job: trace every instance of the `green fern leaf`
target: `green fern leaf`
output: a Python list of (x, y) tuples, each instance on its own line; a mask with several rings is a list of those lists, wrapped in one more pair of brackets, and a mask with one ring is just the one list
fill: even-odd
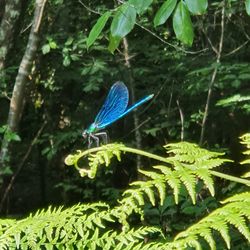
[(166, 195), (166, 186), (165, 182), (161, 181), (156, 181), (155, 184), (154, 184), (157, 189), (159, 193), (160, 201), (160, 205), (162, 206), (164, 202)]
[(128, 195), (130, 200), (131, 206), (133, 203), (134, 207), (137, 207), (137, 204), (133, 201), (136, 200), (140, 206), (142, 205), (144, 205), (144, 201), (143, 196), (140, 192), (140, 191), (132, 189), (130, 189), (126, 190), (123, 194), (123, 196)]
[(106, 168), (108, 165), (109, 167), (111, 157), (113, 157), (111, 156), (113, 155), (108, 152), (104, 152), (103, 156), (105, 163)]
[(180, 180), (176, 171), (173, 171), (169, 168), (165, 166), (159, 165), (158, 166), (154, 166), (155, 169), (159, 169), (166, 177), (167, 182), (169, 185), (173, 190), (174, 195), (175, 203), (178, 204), (178, 198), (180, 187), (181, 185)]
[(229, 209), (225, 211), (224, 210), (221, 214), (225, 217), (223, 218), (229, 223), (235, 226), (241, 234), (245, 236), (246, 240), (247, 239), (249, 243), (250, 241), (250, 234), (249, 229), (246, 224), (244, 218), (239, 214), (236, 213), (239, 211), (230, 211)]
[(162, 175), (155, 172), (149, 171), (139, 170), (139, 172), (146, 176), (152, 178), (150, 179), (158, 180), (156, 179), (161, 179), (164, 177)]
[(198, 169), (202, 168), (211, 169), (215, 168), (220, 166), (226, 162), (232, 162), (231, 160), (218, 158), (213, 159), (209, 158), (211, 159), (199, 160), (197, 160), (194, 165), (195, 168)]
[(144, 190), (148, 197), (152, 205), (155, 206), (155, 199), (154, 190), (153, 192), (152, 188), (148, 187), (149, 188), (144, 188)]
[(15, 243), (17, 248), (18, 249), (20, 245), (20, 240), (21, 236), (19, 232), (18, 232), (14, 234)]
[(250, 219), (250, 202), (248, 201), (238, 201), (230, 203), (226, 206), (230, 209), (234, 211), (237, 211), (239, 214), (248, 218), (249, 221)]
[(193, 247), (198, 250), (202, 250), (202, 249), (201, 245), (196, 237), (190, 237), (189, 241), (187, 245), (190, 245), (188, 246)]
[(212, 236), (210, 228), (208, 228), (204, 227), (206, 228), (201, 228), (200, 233), (201, 237), (203, 237), (207, 242), (211, 249), (212, 250), (216, 250), (216, 245), (214, 240)]
[(196, 202), (196, 195), (195, 188), (196, 180), (194, 174), (190, 171), (181, 167), (180, 166), (177, 172), (179, 176), (179, 177), (185, 186), (192, 200), (192, 203), (195, 204)]
[(195, 170), (195, 174), (202, 180), (203, 180), (204, 183), (210, 192), (213, 197), (215, 194), (214, 185), (213, 178), (212, 180), (211, 175), (208, 169), (200, 168)]
[(187, 167), (196, 168), (208, 168), (210, 169), (219, 166), (225, 162), (231, 161), (227, 159), (223, 159), (217, 158), (222, 155), (223, 155), (223, 153), (213, 152), (200, 148), (195, 144), (190, 143), (186, 142), (181, 142), (179, 143), (169, 144), (164, 147), (167, 149), (168, 154), (173, 154), (175, 155), (168, 158), (173, 164), (175, 166), (178, 162), (183, 163), (187, 163), (189, 164), (185, 166)]
[(142, 193), (137, 191), (138, 192), (134, 192), (133, 196), (138, 202), (139, 206), (143, 206), (145, 204), (144, 201), (143, 194)]
[(226, 244), (228, 249), (230, 249), (230, 238), (228, 230), (228, 227), (225, 221), (219, 217), (216, 220), (212, 219), (211, 221), (210, 218), (207, 218), (208, 225), (211, 225), (209, 226), (219, 232), (221, 236), (224, 240)]
[(244, 193), (237, 194), (224, 200), (225, 201), (221, 201), (222, 205), (223, 204), (231, 202), (241, 201), (250, 202), (250, 192), (242, 192)]

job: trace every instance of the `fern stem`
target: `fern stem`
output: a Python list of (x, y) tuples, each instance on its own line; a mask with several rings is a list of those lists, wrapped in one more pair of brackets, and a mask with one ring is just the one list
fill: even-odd
[(229, 175), (215, 171), (212, 171), (211, 169), (210, 173), (215, 176), (225, 179), (239, 183), (246, 184), (244, 185), (250, 186), (250, 181), (245, 179)]
[[(157, 160), (163, 162), (167, 163), (171, 163), (172, 162), (163, 157), (150, 153), (138, 149), (130, 148), (125, 146), (120, 148), (122, 149), (120, 150), (127, 152), (133, 153), (135, 154), (139, 154), (146, 157)], [(250, 181), (245, 179), (233, 176), (215, 171), (211, 170), (210, 173), (215, 176), (228, 180), (233, 181), (239, 183), (246, 184), (244, 185), (250, 186)]]
[[(164, 157), (163, 157), (138, 149), (127, 147), (123, 145), (119, 145), (119, 150), (125, 152), (127, 152), (139, 155), (162, 162), (171, 164), (171, 161)], [(212, 170), (210, 170), (210, 173), (215, 176), (231, 181), (232, 181), (243, 184), (245, 185), (250, 186), (250, 181), (242, 178), (222, 173)], [(105, 146), (101, 146), (101, 147), (92, 148), (80, 153), (80, 154), (77, 155), (77, 159), (81, 159), (80, 158), (99, 151), (106, 150), (106, 148)], [(80, 170), (82, 169), (78, 167), (77, 162), (79, 160), (77, 160), (73, 163), (76, 169)], [(67, 164), (67, 163), (65, 164), (70, 165), (72, 164)]]
[(119, 149), (123, 150), (121, 151), (128, 152), (141, 155), (149, 158), (157, 160), (163, 162), (167, 163), (171, 163), (172, 162), (168, 160), (164, 157), (163, 157), (150, 153), (137, 149), (124, 146)]

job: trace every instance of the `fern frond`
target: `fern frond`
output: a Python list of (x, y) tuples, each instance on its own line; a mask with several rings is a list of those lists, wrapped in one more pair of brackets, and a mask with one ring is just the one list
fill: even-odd
[(179, 192), (181, 185), (181, 183), (178, 175), (176, 171), (173, 171), (169, 168), (165, 166), (154, 166), (155, 169), (159, 169), (166, 177), (167, 175), (167, 182), (168, 184), (173, 190), (174, 195), (175, 203), (178, 204), (178, 198)]
[[(82, 151), (78, 150), (76, 154), (72, 155), (68, 155), (65, 160), (65, 164), (69, 166), (74, 166), (79, 172), (82, 177), (87, 176), (90, 178), (94, 178), (96, 175), (97, 170), (100, 165), (105, 164), (106, 167), (109, 166), (111, 159), (115, 156), (118, 160), (119, 162), (121, 159), (121, 155), (122, 149), (124, 145), (120, 143), (116, 143), (112, 144), (108, 144), (97, 148), (90, 149), (85, 151)], [(78, 162), (82, 157), (87, 157), (89, 162), (89, 166), (88, 168), (80, 167)]]
[(214, 182), (211, 176), (211, 174), (209, 170), (204, 168), (200, 168), (195, 170), (195, 174), (203, 181), (205, 185), (208, 189), (211, 195), (214, 196), (215, 194), (214, 186)]
[[(246, 146), (247, 150), (244, 151), (243, 154), (249, 156), (250, 156), (250, 133), (247, 133), (240, 137), (241, 140), (240, 143)], [(245, 160), (240, 162), (240, 164), (244, 165), (249, 164), (250, 164), (250, 158), (248, 157), (249, 158)], [(242, 177), (245, 178), (249, 178), (250, 176), (250, 171), (246, 172)]]
[(140, 170), (140, 173), (146, 176), (151, 179), (144, 181), (137, 181), (130, 184), (133, 188), (128, 190), (124, 192), (123, 196), (127, 195), (127, 200), (133, 207), (140, 206), (144, 205), (145, 201), (144, 200), (146, 195), (151, 203), (155, 207), (156, 195), (155, 190), (157, 190), (159, 195), (160, 201), (161, 206), (165, 199), (166, 195), (167, 183), (173, 190), (176, 204), (178, 201), (178, 196), (180, 192), (181, 184), (185, 186), (191, 198), (193, 203), (195, 203), (196, 195), (195, 186), (196, 188), (196, 178), (198, 177), (202, 179), (212, 194), (214, 195), (213, 181), (210, 175), (209, 170), (204, 169), (194, 170), (186, 169), (180, 164), (178, 164), (178, 168), (172, 170), (168, 167), (159, 165), (152, 168), (158, 169), (161, 173), (157, 173), (152, 171), (146, 171)]
[(250, 196), (249, 192), (245, 192), (243, 193), (237, 194), (233, 196), (228, 198), (221, 202), (223, 204), (231, 202), (244, 202), (242, 201), (250, 202)]
[[(172, 164), (175, 170), (183, 173), (178, 174), (179, 177), (185, 185), (192, 199), (193, 203), (195, 202), (195, 192), (194, 188), (195, 184), (194, 178), (196, 177), (200, 178), (208, 189), (213, 197), (215, 193), (213, 179), (211, 178), (212, 172), (211, 174), (210, 170), (219, 166), (226, 162), (231, 162), (227, 159), (219, 158), (218, 157), (223, 155), (223, 153), (213, 152), (201, 148), (194, 144), (186, 142), (181, 142), (179, 143), (169, 144), (165, 146), (165, 147), (170, 155), (175, 154), (167, 158)], [(191, 181), (187, 181), (189, 177)]]
[(188, 228), (187, 230), (180, 233), (176, 236), (174, 241), (170, 244), (172, 247), (178, 245), (182, 250), (181, 246), (193, 244), (195, 237), (198, 242), (199, 237), (204, 239), (207, 242), (211, 249), (216, 249), (215, 246), (216, 246), (213, 237), (212, 230), (216, 230), (221, 236), (224, 240), (226, 244), (227, 248), (230, 248), (230, 236), (228, 230), (228, 226), (230, 225), (234, 226), (250, 243), (250, 233), (246, 218), (249, 218), (250, 213), (250, 209), (245, 209), (250, 206), (250, 200), (244, 201), (241, 199), (246, 196), (250, 197), (250, 192), (242, 194), (239, 202), (239, 194), (224, 201), (227, 204), (223, 207), (217, 209), (194, 225)]
[(209, 151), (205, 149), (200, 148), (198, 145), (192, 143), (186, 142), (180, 142), (178, 143), (166, 144), (168, 145), (164, 146), (167, 150), (168, 155), (169, 154), (174, 154), (176, 159), (181, 162), (185, 162), (192, 163), (198, 161), (203, 161), (207, 159), (217, 158), (220, 156), (224, 155), (224, 153), (221, 153)]
[(207, 218), (208, 225), (212, 226), (211, 227), (211, 229), (213, 229), (219, 232), (221, 236), (224, 240), (228, 249), (230, 248), (230, 240), (229, 231), (227, 223), (222, 219), (224, 218), (217, 218), (217, 220), (214, 220), (213, 217), (210, 221), (210, 218)]
[(241, 141), (241, 144), (247, 145), (245, 146), (250, 149), (250, 133), (247, 133), (245, 134), (240, 137)]
[(196, 197), (195, 194), (196, 194), (195, 190), (196, 182), (195, 175), (190, 170), (182, 168), (183, 167), (177, 167), (179, 168), (175, 171), (177, 172), (179, 177), (185, 186), (192, 200), (192, 201), (194, 205), (196, 201)]
[(196, 168), (197, 169), (203, 168), (210, 169), (215, 168), (221, 165), (226, 162), (231, 162), (231, 160), (220, 158), (218, 157), (224, 155), (224, 153), (221, 153), (209, 151), (205, 149), (200, 148), (198, 145), (192, 143), (184, 142), (179, 142), (181, 143), (168, 144), (164, 147), (167, 149), (167, 153), (171, 155), (174, 154), (174, 156), (172, 156), (168, 157), (169, 161), (173, 162), (174, 166), (178, 163), (188, 163), (184, 166), (187, 167), (191, 167), (192, 169)]

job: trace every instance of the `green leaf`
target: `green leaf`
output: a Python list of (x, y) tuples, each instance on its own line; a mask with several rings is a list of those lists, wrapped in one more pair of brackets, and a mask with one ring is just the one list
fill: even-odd
[(133, 5), (135, 8), (137, 13), (140, 14), (141, 14), (146, 11), (151, 4), (152, 4), (153, 0), (129, 0), (129, 4)]
[(134, 7), (128, 3), (125, 3), (119, 7), (115, 15), (111, 24), (111, 33), (112, 37), (118, 38), (122, 38), (126, 36), (133, 28), (136, 20), (136, 11)]
[(154, 25), (155, 27), (162, 24), (166, 22), (169, 17), (172, 13), (176, 5), (177, 1), (178, 0), (168, 0), (163, 3), (163, 4), (157, 12), (154, 18)]
[(72, 45), (73, 41), (74, 41), (73, 37), (69, 37), (65, 43), (66, 46), (68, 46)]
[(245, 3), (246, 11), (249, 16), (250, 16), (250, 0), (246, 0)]
[(152, 205), (155, 206), (155, 199), (153, 190), (150, 188), (145, 188), (144, 190), (148, 197)]
[(21, 141), (21, 139), (19, 135), (15, 134), (14, 133), (11, 137), (11, 140), (14, 141)]
[(192, 172), (187, 169), (182, 168), (184, 167), (179, 167), (179, 169), (177, 170), (179, 177), (185, 186), (192, 200), (192, 203), (195, 204), (196, 202), (196, 198), (195, 193), (196, 195), (195, 189), (195, 185), (196, 181), (195, 177), (192, 173)]
[(8, 126), (6, 125), (4, 125), (0, 127), (0, 134), (2, 133), (6, 133), (5, 132), (8, 128)]
[(71, 61), (69, 56), (65, 56), (63, 61), (63, 65), (66, 67), (70, 65)]
[(113, 37), (111, 34), (109, 40), (108, 50), (113, 54), (115, 50), (116, 50), (120, 43), (121, 39), (122, 38)]
[(160, 203), (161, 207), (163, 205), (166, 195), (166, 186), (164, 182), (157, 182), (156, 181), (155, 186), (157, 189), (159, 193)]
[(200, 177), (199, 178), (203, 180), (204, 184), (206, 185), (210, 192), (213, 197), (215, 195), (214, 184), (213, 179), (211, 178), (209, 170), (204, 168), (200, 168), (195, 170), (196, 174)]
[(42, 46), (42, 52), (44, 55), (49, 53), (50, 51), (50, 45), (48, 44), (46, 44)]
[(109, 18), (111, 14), (111, 12), (110, 11), (106, 11), (100, 18), (99, 17), (96, 23), (91, 30), (87, 39), (87, 48), (89, 48), (96, 40), (105, 26), (105, 25)]
[(18, 250), (20, 246), (20, 240), (21, 236), (20, 238), (20, 232), (16, 232), (14, 235), (15, 241), (15, 245)]
[(192, 14), (198, 15), (202, 14), (206, 11), (208, 4), (207, 0), (185, 0), (187, 6), (190, 12), (194, 13)]
[(49, 45), (51, 49), (56, 49), (57, 47), (57, 45), (55, 41), (49, 41)]
[(173, 19), (173, 25), (174, 31), (176, 35), (177, 39), (178, 39), (185, 44), (186, 44), (190, 46), (192, 45), (194, 36), (192, 23), (191, 20), (189, 12), (187, 9), (185, 4), (181, 1), (178, 5), (175, 11)]
[(208, 220), (210, 223), (210, 219), (211, 221), (211, 227), (219, 232), (222, 237), (224, 240), (226, 244), (228, 249), (230, 249), (230, 238), (228, 230), (228, 228), (227, 224), (225, 224), (224, 220), (221, 218), (217, 218), (216, 220), (212, 220), (209, 217)]

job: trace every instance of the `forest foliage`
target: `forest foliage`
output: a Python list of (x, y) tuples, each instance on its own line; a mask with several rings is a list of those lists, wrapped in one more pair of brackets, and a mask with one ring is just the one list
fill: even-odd
[[(250, 242), (249, 217), (250, 195), (249, 191), (250, 107), (250, 75), (249, 52), (250, 0), (224, 0), (220, 1), (196, 0), (168, 0), (88, 1), (40, 0), (18, 1), (0, 1), (0, 132), (1, 138), (0, 165), (0, 208), (2, 215), (0, 222), (0, 249), (226, 249), (246, 249)], [(87, 150), (87, 143), (81, 136), (82, 132), (94, 119), (112, 84), (118, 80), (123, 82), (129, 87), (131, 104), (147, 94), (154, 94), (153, 100), (108, 128), (111, 143)]]

